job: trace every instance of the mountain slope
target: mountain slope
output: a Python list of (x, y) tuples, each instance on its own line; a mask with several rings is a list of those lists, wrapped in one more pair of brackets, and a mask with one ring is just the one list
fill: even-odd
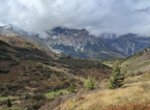
[[(47, 51), (51, 51), (57, 53), (62, 53), (66, 55), (83, 58), (92, 58), (96, 59), (107, 60), (115, 58), (124, 58), (135, 54), (150, 46), (150, 38), (148, 37), (140, 36), (136, 34), (131, 33), (119, 36), (115, 34), (111, 34), (107, 33), (103, 34), (98, 37), (94, 37), (96, 36), (90, 34), (87, 30), (83, 29), (73, 29), (65, 27), (56, 27), (51, 30), (47, 31), (46, 32), (47, 37), (45, 38), (41, 37), (40, 38), (38, 34), (29, 33), (11, 25), (8, 25), (0, 27), (0, 35), (5, 37), (0, 37), (0, 39), (8, 42), (14, 45), (25, 46), (33, 46), (28, 44), (36, 44), (36, 47), (44, 49)], [(24, 41), (28, 41), (29, 42), (24, 42)]]
[[(54, 109), (52, 110), (150, 110), (150, 83), (149, 79), (150, 77), (150, 73), (146, 73), (141, 75), (133, 77), (130, 77), (126, 79), (124, 85), (126, 87), (113, 90), (106, 89), (102, 90), (99, 90), (88, 93), (78, 94), (75, 96), (62, 103)], [(48, 110), (48, 107), (50, 106), (48, 106), (44, 108), (39, 110)]]
[(47, 53), (52, 56), (57, 56), (55, 52), (49, 48), (46, 48), (48, 47), (44, 44), (43, 40), (38, 37), (38, 34), (35, 34), (27, 32), (19, 28), (12, 25), (4, 25), (6, 26), (1, 26), (0, 29), (0, 40), (1, 40), (8, 43), (9, 44), (13, 46), (27, 48), (31, 48), (40, 49), (44, 51), (46, 52), (44, 53)]
[(140, 36), (136, 34), (129, 33), (129, 34), (122, 35), (117, 37), (116, 35), (113, 35), (113, 37), (104, 37), (102, 36), (100, 37), (106, 47), (113, 51), (121, 54), (122, 55), (127, 57), (135, 54), (136, 53), (137, 53), (148, 47), (150, 47), (150, 38), (142, 36)]
[(119, 58), (124, 58), (135, 54), (150, 46), (150, 38), (148, 37), (140, 36), (136, 34), (128, 33), (130, 34), (121, 35), (119, 36), (115, 34), (111, 34), (105, 33), (98, 37), (93, 36), (95, 35), (90, 35), (90, 34), (87, 30), (83, 29), (72, 29), (65, 27), (56, 27), (49, 31), (47, 31), (48, 37), (45, 41), (45, 44), (47, 44), (47, 46), (53, 48), (53, 49), (68, 55), (75, 56), (75, 57), (88, 58), (106, 59)]
[[(122, 72), (125, 74), (125, 78), (123, 84), (123, 86), (117, 89), (108, 89), (108, 79), (107, 82), (102, 82), (101, 85), (105, 85), (103, 88), (98, 90), (86, 93), (84, 92), (79, 93), (63, 102), (53, 110), (57, 110), (105, 110), (150, 110), (150, 48), (148, 48), (143, 51), (132, 56), (122, 61), (121, 68)], [(48, 105), (39, 110), (47, 110), (48, 106)]]
[[(49, 54), (49, 52), (44, 52), (46, 51), (39, 48), (31, 47), (22, 47), (11, 45), (5, 42), (0, 40), (0, 95), (0, 109), (5, 110), (10, 109), (6, 107), (6, 105), (5, 101), (10, 97), (14, 96), (14, 98), (10, 100), (13, 102), (13, 106), (15, 110), (19, 109), (14, 107), (18, 107), (21, 109), (26, 109), (24, 108), (33, 109), (37, 109), (42, 105), (48, 102), (48, 99), (44, 97), (46, 93), (48, 93), (51, 91), (55, 91), (65, 89), (66, 91), (69, 86), (70, 88), (70, 84), (75, 84), (77, 88), (77, 90), (80, 89), (83, 85), (83, 79), (87, 78), (88, 75), (93, 75), (91, 76), (96, 77), (99, 82), (108, 77), (111, 69), (104, 65), (100, 64), (100, 63), (101, 62), (76, 59), (71, 58), (54, 56)], [(30, 44), (33, 45), (35, 44)]]
[(20, 36), (25, 37), (30, 37), (32, 34), (21, 29), (13, 25), (9, 24), (8, 25), (0, 26), (0, 35), (3, 36), (7, 37), (8, 36), (19, 36), (22, 37)]
[(50, 47), (51, 47), (56, 50), (64, 53), (65, 54), (77, 57), (86, 58), (97, 58), (104, 59), (116, 57), (123, 57), (119, 54), (109, 50), (103, 43), (102, 41), (94, 36), (89, 34), (89, 32), (84, 29), (71, 29), (64, 27), (57, 27), (49, 31), (47, 31), (47, 33), (49, 36), (45, 41), (46, 44)]
[(134, 76), (134, 72), (136, 75), (137, 71), (139, 73), (143, 72), (150, 71), (150, 48), (149, 48), (145, 49), (145, 50), (138, 53), (130, 57), (124, 61), (123, 62), (121, 65), (122, 67), (122, 71), (128, 74), (129, 75), (133, 74)]

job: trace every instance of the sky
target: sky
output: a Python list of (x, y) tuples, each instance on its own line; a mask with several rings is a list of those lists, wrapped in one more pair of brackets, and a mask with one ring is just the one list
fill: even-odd
[(150, 35), (150, 0), (0, 0), (0, 25), (8, 24), (12, 24), (17, 26), (27, 31), (38, 33), (41, 33), (45, 31), (45, 30), (49, 30), (57, 26), (67, 26), (71, 28), (84, 28), (88, 30), (93, 34), (99, 35), (102, 33), (112, 33), (121, 34), (133, 32), (131, 33), (137, 33), (146, 35)]

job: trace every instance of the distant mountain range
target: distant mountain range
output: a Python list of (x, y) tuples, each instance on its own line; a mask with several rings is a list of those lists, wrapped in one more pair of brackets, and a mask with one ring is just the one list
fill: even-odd
[(140, 36), (136, 34), (130, 33), (123, 35), (118, 36), (120, 37), (106, 38), (100, 37), (105, 46), (111, 50), (119, 53), (122, 55), (127, 57), (128, 56), (134, 55), (136, 53), (143, 50), (144, 49), (148, 47), (150, 47), (150, 37)]
[(11, 25), (6, 25), (8, 26), (4, 26), (0, 27), (0, 35), (6, 36), (20, 36), (24, 38), (27, 38), (32, 41), (37, 42), (43, 47), (45, 47), (56, 52), (62, 53), (66, 55), (75, 56), (73, 57), (88, 58), (105, 59), (118, 58), (122, 58), (130, 56), (148, 47), (150, 47), (150, 37), (148, 37), (140, 36), (136, 34), (130, 33), (123, 35), (117, 36), (119, 35), (107, 33), (103, 34), (98, 37), (90, 34), (86, 29), (72, 29), (65, 27), (56, 27), (51, 30), (45, 31), (47, 35), (47, 38), (40, 38), (38, 34), (29, 33)]
[(56, 50), (64, 53), (65, 54), (70, 55), (75, 57), (88, 58), (96, 58), (105, 59), (109, 57), (122, 57), (121, 55), (108, 49), (100, 39), (95, 37), (95, 36), (90, 34), (87, 30), (83, 29), (79, 30), (77, 29), (73, 29), (58, 27), (55, 28), (49, 31), (47, 31), (47, 33), (49, 36), (48, 38), (44, 40), (46, 44)]
[(98, 37), (95, 36), (90, 34), (87, 30), (83, 29), (71, 29), (64, 27), (56, 27), (49, 31), (47, 31), (47, 33), (49, 36), (46, 40), (45, 38), (45, 43), (49, 46), (58, 51), (60, 51), (68, 55), (81, 57), (82, 58), (96, 58), (105, 59), (119, 57), (121, 58), (130, 56), (144, 49), (145, 48), (150, 47), (150, 37), (139, 36), (139, 35), (131, 33), (119, 36), (115, 34), (105, 33)]

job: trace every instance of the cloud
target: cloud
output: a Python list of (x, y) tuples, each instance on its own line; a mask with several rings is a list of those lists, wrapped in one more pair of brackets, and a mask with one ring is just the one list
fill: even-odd
[(150, 35), (149, 27), (150, 29), (150, 1), (148, 0), (31, 0), (0, 0), (0, 24), (14, 24), (28, 31), (39, 33), (41, 33), (54, 27), (63, 25), (68, 26), (74, 28), (84, 28), (88, 29), (91, 33), (99, 35), (99, 34), (107, 32), (121, 34), (130, 32)]

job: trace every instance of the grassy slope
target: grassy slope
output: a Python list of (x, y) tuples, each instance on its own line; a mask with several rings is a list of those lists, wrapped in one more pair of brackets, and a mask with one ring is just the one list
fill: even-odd
[(137, 54), (129, 58), (123, 62), (121, 66), (122, 66), (122, 72), (129, 74), (135, 74), (133, 73), (143, 72), (150, 71), (150, 50), (149, 49), (145, 49), (144, 51)]
[(53, 52), (49, 50), (48, 52), (47, 48), (44, 48), (43, 45), (42, 45), (39, 43), (35, 41), (30, 38), (28, 38), (20, 36), (0, 36), (0, 40), (5, 42), (13, 46), (25, 48), (31, 48), (38, 49), (43, 51), (51, 56), (53, 56), (53, 57), (57, 55)]
[[(120, 59), (121, 64), (122, 72), (123, 73), (127, 75), (133, 75), (138, 73), (147, 72), (145, 71), (150, 71), (150, 49), (149, 48), (145, 49), (145, 50), (130, 57), (124, 60), (122, 59)], [(114, 62), (116, 61), (114, 60), (110, 61), (104, 61), (103, 64), (108, 65), (106, 66), (112, 67)]]
[[(122, 61), (121, 67), (123, 73), (128, 73), (131, 75), (127, 75), (127, 76), (124, 82), (124, 86), (122, 88), (114, 90), (107, 89), (107, 85), (106, 82), (101, 84), (105, 85), (105, 86), (103, 90), (99, 90), (88, 93), (84, 93), (78, 94), (75, 96), (69, 99), (65, 102), (60, 105), (60, 106), (55, 108), (55, 110), (150, 110), (150, 50), (148, 49), (146, 49), (146, 50), (129, 58), (123, 62)], [(103, 62), (109, 65), (111, 67), (113, 63), (111, 61), (109, 62)], [(140, 72), (144, 73), (142, 74), (136, 74)], [(134, 73), (134, 77), (133, 75)]]
[(57, 106), (55, 110), (150, 110), (150, 82), (149, 77), (150, 79), (150, 73), (148, 73), (134, 77), (130, 77), (125, 80), (125, 87), (120, 89), (112, 90), (105, 89), (105, 90), (98, 91), (85, 94), (79, 94), (74, 97), (69, 99), (58, 107)]

